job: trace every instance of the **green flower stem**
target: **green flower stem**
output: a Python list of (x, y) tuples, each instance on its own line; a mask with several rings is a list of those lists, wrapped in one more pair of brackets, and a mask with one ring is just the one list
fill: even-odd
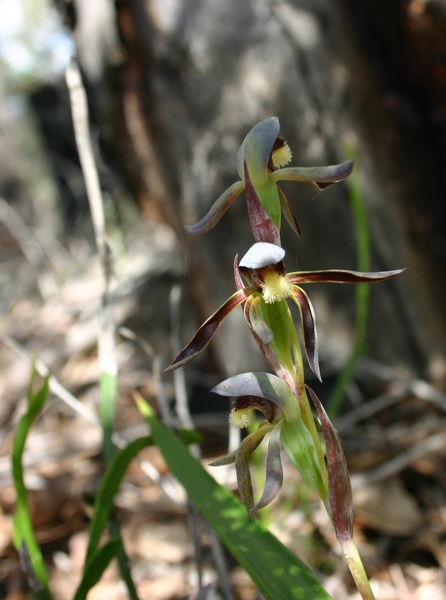
[(106, 372), (100, 373), (99, 390), (99, 405), (100, 417), (103, 430), (103, 452), (107, 464), (110, 463), (114, 455), (114, 448), (112, 439), (116, 410), (116, 397), (117, 383), (116, 376), (110, 374)]
[(289, 309), (286, 301), (280, 301), (274, 303), (268, 304), (261, 302), (259, 308), (259, 315), (273, 333), (274, 338), (270, 345), (271, 349), (278, 359), (280, 366), (291, 374), (293, 382), (296, 378), (294, 362), (291, 353), (291, 333), (294, 328), (294, 324), (290, 328)]
[(344, 541), (339, 539), (339, 542), (350, 571), (355, 582), (357, 588), (363, 600), (375, 600), (375, 597), (370, 585), (369, 581), (353, 538), (349, 538)]
[[(328, 413), (331, 419), (335, 419), (339, 414), (347, 387), (353, 378), (355, 373), (358, 360), (364, 352), (364, 348), (369, 310), (370, 287), (365, 283), (359, 283), (355, 289), (355, 327), (352, 351), (346, 365), (337, 380), (330, 398), (328, 406)], [(349, 187), (351, 208), (356, 228), (357, 264), (358, 271), (367, 272), (370, 268), (370, 235), (365, 204), (362, 197), (358, 172), (356, 171), (350, 180)]]
[[(314, 419), (304, 384), (304, 371), (302, 353), (301, 349), (295, 328), (291, 325), (290, 329), (291, 333), (291, 340), (295, 362), (296, 378), (296, 392), (301, 413), (301, 417), (309, 432), (314, 442), (320, 466), (321, 473), (325, 488), (328, 489), (328, 474), (325, 461), (324, 453)], [(291, 313), (288, 308), (290, 322), (293, 324)]]

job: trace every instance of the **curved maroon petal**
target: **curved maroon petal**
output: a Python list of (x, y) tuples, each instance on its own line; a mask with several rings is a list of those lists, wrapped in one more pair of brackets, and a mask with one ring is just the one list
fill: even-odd
[(260, 499), (253, 509), (253, 511), (257, 510), (266, 506), (272, 502), (276, 498), (282, 487), (283, 481), (283, 471), (280, 452), (281, 446), (280, 436), (283, 422), (277, 423), (271, 433), (268, 445), (266, 464), (266, 477), (264, 489)]
[(317, 330), (316, 329), (315, 316), (313, 308), (308, 296), (302, 289), (296, 286), (292, 286), (292, 293), (291, 297), (300, 309), (302, 321), (304, 343), (305, 351), (309, 365), (312, 371), (320, 381), (322, 381), (320, 372), (318, 354)]
[(204, 350), (211, 340), (217, 330), (229, 313), (244, 302), (249, 296), (253, 292), (252, 288), (244, 288), (235, 293), (199, 328), (191, 340), (179, 354), (175, 358), (170, 366), (163, 370), (163, 374), (169, 372), (187, 363)]
[(240, 272), (238, 265), (238, 255), (236, 255), (234, 259), (233, 265), (233, 269), (234, 277), (236, 288), (238, 290), (243, 289), (244, 285)]
[(287, 276), (289, 283), (293, 284), (316, 283), (320, 282), (327, 283), (371, 283), (388, 279), (401, 273), (406, 269), (398, 269), (398, 270), (374, 272), (361, 272), (345, 270), (329, 270), (305, 272), (298, 272), (288, 273)]
[(264, 437), (273, 426), (269, 424), (260, 426), (257, 430), (247, 436), (241, 443), (236, 453), (235, 465), (238, 488), (242, 502), (247, 510), (250, 519), (252, 519), (252, 514), (254, 503), (253, 490), (249, 467), (249, 460), (251, 455), (256, 449), (262, 441)]
[(202, 234), (211, 230), (220, 220), (236, 198), (237, 198), (244, 189), (245, 185), (243, 181), (238, 181), (233, 184), (217, 199), (208, 212), (199, 222), (191, 226), (185, 226), (185, 229), (192, 234)]
[(282, 211), (288, 223), (296, 235), (300, 237), (301, 233), (299, 224), (295, 216), (291, 206), (287, 198), (281, 188), (277, 187), (278, 192), (280, 200), (281, 206)]
[(254, 295), (248, 298), (244, 306), (244, 313), (245, 319), (251, 329), (259, 339), (263, 345), (271, 344), (274, 338), (273, 333), (264, 321), (260, 318), (258, 308), (259, 304), (262, 300), (262, 296), (260, 294), (256, 296)]
[(307, 384), (306, 387), (315, 406), (319, 417), (326, 445), (326, 451), (327, 467), (329, 482), (328, 507), (335, 529), (337, 537), (341, 544), (352, 539), (353, 519), (353, 507), (351, 486), (346, 459), (337, 434), (322, 404), (316, 394)]

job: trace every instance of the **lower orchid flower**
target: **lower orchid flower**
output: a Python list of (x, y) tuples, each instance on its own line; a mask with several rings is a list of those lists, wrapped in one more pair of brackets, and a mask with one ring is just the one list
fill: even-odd
[[(235, 452), (213, 463), (214, 466), (235, 462), (238, 485), (241, 498), (250, 516), (255, 511), (272, 502), (281, 489), (283, 476), (280, 452), (281, 444), (294, 464), (307, 482), (325, 502), (328, 494), (328, 476), (318, 438), (315, 439), (302, 420), (300, 408), (295, 395), (285, 383), (277, 376), (265, 373), (246, 373), (229, 378), (211, 390), (220, 395), (234, 397), (230, 421), (236, 427), (246, 427), (249, 423), (253, 409), (260, 411), (266, 418), (255, 431), (246, 437)], [(266, 477), (264, 491), (259, 501), (254, 507), (253, 492), (249, 468), (249, 458), (268, 433), (270, 437), (266, 462)]]

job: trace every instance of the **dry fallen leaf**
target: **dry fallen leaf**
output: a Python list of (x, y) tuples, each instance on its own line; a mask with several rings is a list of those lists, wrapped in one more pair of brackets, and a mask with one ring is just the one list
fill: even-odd
[(391, 536), (412, 536), (422, 524), (424, 519), (421, 511), (413, 498), (405, 489), (399, 479), (390, 479), (365, 485), (356, 489), (354, 493), (355, 514), (356, 518), (362, 525)]

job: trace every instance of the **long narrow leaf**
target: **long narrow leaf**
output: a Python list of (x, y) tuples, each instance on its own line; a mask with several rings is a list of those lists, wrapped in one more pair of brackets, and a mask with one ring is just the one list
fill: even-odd
[(196, 459), (192, 457), (185, 446), (154, 416), (153, 412), (145, 402), (137, 400), (138, 406), (147, 421), (154, 439), (164, 456), (172, 472), (187, 491), (190, 497), (212, 526), (220, 538), (242, 567), (248, 572), (256, 586), (267, 600), (326, 600), (330, 598), (308, 568), (257, 521), (250, 522), (247, 514), (241, 504), (232, 494), (213, 479)]
[(85, 572), (93, 555), (97, 550), (100, 538), (109, 519), (112, 509), (115, 496), (130, 462), (142, 449), (153, 443), (151, 437), (143, 437), (130, 442), (124, 449), (114, 456), (107, 469), (101, 484), (95, 504), (94, 514), (90, 523), (89, 534), (89, 543), (87, 551)]
[(105, 570), (108, 566), (110, 562), (117, 554), (120, 544), (120, 539), (113, 539), (108, 542), (101, 548), (94, 553), (91, 557), (87, 567), (84, 571), (83, 576), (74, 596), (73, 600), (85, 600), (89, 591), (96, 585), (101, 578)]
[(27, 499), (27, 493), (24, 481), (22, 459), (28, 433), (35, 419), (41, 410), (47, 398), (49, 387), (47, 377), (40, 388), (34, 395), (32, 389), (35, 373), (33, 372), (28, 393), (28, 409), (19, 422), (14, 436), (12, 454), (12, 469), (17, 498), (16, 512), (13, 518), (13, 535), (15, 548), (19, 551), (29, 584), (34, 593), (35, 597), (44, 600), (50, 599), (51, 595), (48, 586), (48, 577), (44, 561), (41, 552), (34, 535)]

